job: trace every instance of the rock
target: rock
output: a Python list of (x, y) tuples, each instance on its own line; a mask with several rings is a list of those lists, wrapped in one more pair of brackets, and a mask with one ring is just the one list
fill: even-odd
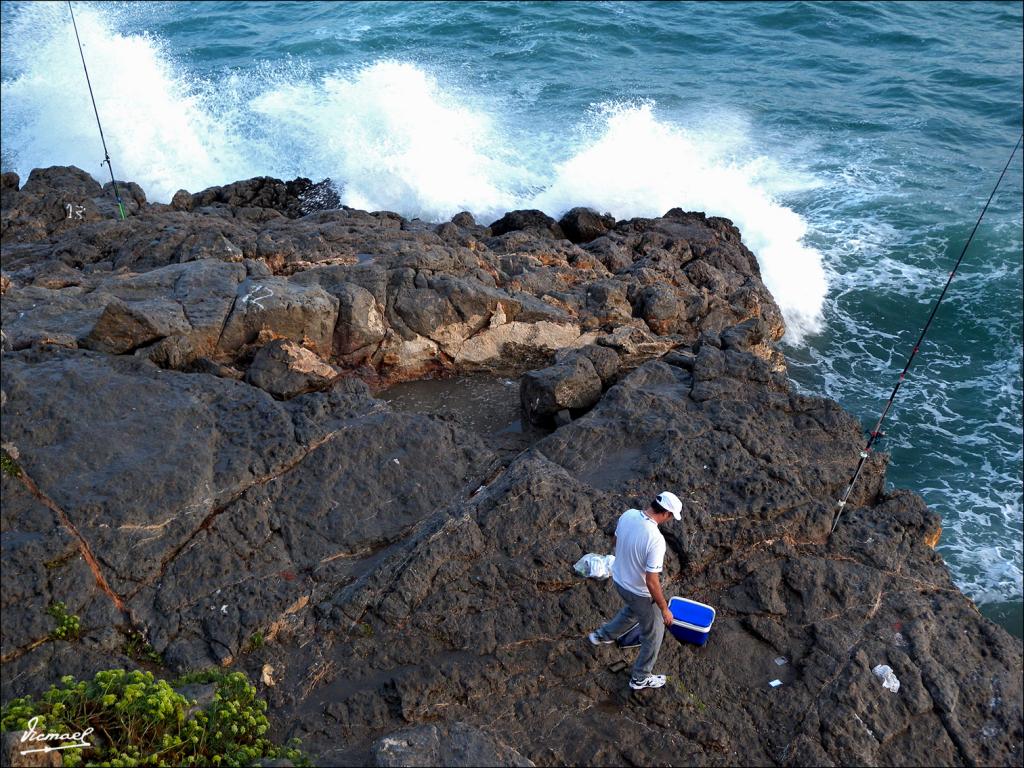
[(315, 183), (307, 178), (298, 178), (286, 183), (286, 189), (290, 198), (289, 203), (284, 212), (292, 218), (306, 215), (320, 211), (333, 210), (341, 206), (340, 197), (331, 180), (327, 179)]
[(199, 712), (207, 708), (215, 699), (218, 687), (216, 683), (195, 683), (177, 686), (174, 690), (186, 699), (191, 704), (185, 714), (185, 719), (191, 719)]
[(338, 374), (339, 370), (326, 363), (313, 352), (290, 340), (276, 339), (263, 347), (257, 353), (245, 376), (247, 382), (264, 390), (279, 399), (288, 399), (304, 393), (328, 387)]
[[(736, 229), (728, 220), (673, 209), (660, 218), (623, 220), (583, 246), (558, 238), (544, 216), (510, 215), (511, 229), (495, 236), (463, 214), (439, 227), (386, 212), (326, 210), (293, 217), (302, 186), (265, 179), (219, 188), (194, 211), (144, 204), (124, 222), (111, 217), (110, 197), (83, 171), (41, 170), (23, 188), (4, 180), (0, 443), (10, 458), (1, 477), (0, 699), (40, 693), (66, 673), (89, 679), (98, 669), (133, 666), (120, 631), (126, 612), (165, 661), (164, 675), (229, 663), (260, 684), (274, 732), (295, 733), (316, 763), (368, 762), (379, 736), (417, 729), (405, 758), (504, 764), (507, 747), (541, 764), (1018, 764), (1023, 733), (1021, 644), (981, 616), (953, 584), (934, 543), (941, 520), (915, 493), (886, 489), (884, 454), (868, 461), (837, 531), (827, 531), (862, 444), (861, 425), (834, 402), (793, 392), (778, 346), (783, 321)], [(682, 496), (684, 520), (666, 525), (665, 591), (692, 596), (719, 609), (709, 642), (698, 654), (668, 638), (657, 665), (671, 680), (656, 700), (633, 697), (583, 638), (618, 607), (607, 586), (574, 577), (570, 566), (587, 552), (607, 552), (618, 514), (667, 486)], [(441, 415), (407, 412), (410, 400), (376, 400), (355, 373), (382, 387), (406, 376), (505, 372), (487, 388), (497, 403), (446, 401)], [(557, 431), (508, 428), (522, 409), (509, 382), (530, 369), (542, 395), (569, 400), (544, 416)], [(48, 607), (58, 601), (82, 619), (79, 641), (55, 640)], [(333, 364), (354, 374), (307, 393), (290, 379), (302, 358), (320, 387)], [(60, 220), (60, 201), (68, 191), (96, 196), (80, 220)], [(887, 692), (870, 671), (889, 665), (901, 690)], [(259, 653), (246, 652), (258, 631), (268, 642)]]
[(520, 384), (520, 398), (524, 416), (533, 423), (543, 423), (563, 409), (579, 410), (589, 408), (600, 398), (602, 390), (601, 379), (588, 357), (581, 355), (541, 370), (529, 372), (522, 377)]
[(491, 234), (495, 237), (511, 232), (527, 230), (537, 235), (559, 239), (565, 238), (559, 225), (554, 219), (538, 210), (518, 210), (506, 213), (504, 216), (490, 225)]
[(539, 361), (544, 361), (556, 350), (579, 343), (584, 338), (578, 326), (571, 324), (547, 322), (523, 322), (513, 321), (492, 328), (488, 328), (467, 339), (460, 347), (455, 357), (455, 363), (467, 369), (486, 367), (499, 370), (506, 370), (527, 367)]
[[(215, 205), (225, 205), (238, 208), (263, 208), (277, 211), (291, 218), (295, 218), (318, 211), (339, 208), (340, 200), (330, 181), (326, 180), (315, 184), (305, 177), (286, 182), (270, 177), (256, 177), (251, 179), (222, 186), (208, 188), (191, 196), (191, 209)], [(179, 205), (186, 205), (182, 199)]]
[(22, 754), (23, 751), (47, 746), (43, 743), (31, 742), (22, 742), (21, 738), (29, 735), (29, 731), (10, 731), (2, 734), (2, 746), (0, 750), (3, 765), (13, 768), (60, 768), (63, 764), (62, 756), (60, 751), (46, 752), (33, 752), (29, 754)]
[(402, 766), (413, 768), (441, 765), (441, 752), (440, 733), (437, 727), (430, 725), (407, 729), (381, 738), (373, 746), (375, 765), (385, 768), (398, 768)]
[(179, 189), (173, 196), (170, 204), (173, 209), (186, 212), (191, 211), (193, 207), (193, 199), (190, 193), (183, 189)]
[[(128, 216), (138, 214), (148, 203), (144, 192), (140, 186), (134, 182), (118, 180), (116, 194), (112, 183), (108, 182), (103, 185), (103, 193), (111, 198), (116, 203), (118, 194)], [(120, 211), (116, 211), (116, 216), (120, 220)]]
[(629, 284), (619, 280), (601, 280), (588, 285), (586, 295), (586, 307), (595, 317), (599, 324), (616, 324), (628, 321), (632, 315), (632, 309), (627, 298)]
[(479, 729), (462, 722), (455, 722), (443, 729), (432, 725), (411, 728), (382, 737), (374, 744), (373, 752), (376, 765), (385, 768), (401, 766), (426, 766), (443, 765), (455, 768), (468, 768), (472, 766), (534, 766), (532, 762), (514, 750), (496, 741), (493, 737)]
[(558, 223), (566, 238), (577, 244), (590, 242), (608, 232), (615, 224), (615, 218), (608, 214), (600, 215), (591, 209), (578, 207), (570, 210), (560, 219)]
[(650, 285), (642, 291), (638, 299), (639, 310), (637, 315), (645, 320), (652, 331), (660, 335), (664, 335), (679, 332), (683, 323), (687, 320), (688, 314), (686, 305), (671, 286), (663, 284)]
[(117, 214), (112, 198), (105, 198), (100, 184), (80, 168), (55, 166), (43, 169), (34, 169), (23, 186), (18, 190), (15, 185), (17, 177), (7, 177), (2, 196), (3, 209), (0, 215), (0, 232), (6, 242), (21, 242), (38, 240), (53, 234), (73, 230), (90, 222), (101, 221)]
[[(346, 208), (302, 214), (305, 195), (329, 193), (330, 183), (260, 177), (190, 194), (180, 190), (171, 206), (146, 206), (144, 192), (129, 181), (121, 184), (134, 214), (123, 223), (98, 212), (78, 222), (43, 222), (34, 213), (56, 192), (81, 187), (83, 194), (97, 195), (96, 181), (76, 169), (56, 168), (41, 171), (19, 191), (12, 182), (5, 190), (4, 271), (12, 285), (4, 295), (4, 334), (14, 350), (42, 342), (75, 347), (92, 331), (112, 297), (130, 303), (165, 300), (172, 292), (191, 328), (161, 326), (148, 310), (130, 321), (134, 328), (109, 349), (136, 350), (164, 368), (188, 369), (203, 357), (228, 363), (248, 354), (260, 333), (310, 344), (323, 358), (391, 381), (429, 372), (490, 369), (517, 373), (547, 363), (553, 351), (592, 342), (603, 331), (631, 366), (677, 343), (675, 336), (692, 343), (698, 328), (719, 332), (732, 323), (760, 316), (769, 330), (766, 345), (782, 333), (780, 315), (751, 267), (756, 266), (731, 224), (677, 211), (663, 218), (619, 222), (582, 248), (562, 239), (558, 223), (538, 211), (513, 211), (494, 224), (497, 238), (466, 214), (438, 229), (385, 212), (369, 213)], [(244, 277), (230, 276), (231, 285), (203, 270), (213, 261), (244, 270)], [(565, 220), (605, 227), (609, 220), (578, 209)], [(635, 332), (634, 305), (655, 338), (628, 340)], [(338, 300), (339, 312), (327, 341), (331, 302), (318, 289)], [(29, 286), (61, 292), (44, 296), (26, 291)], [(194, 272), (175, 272), (194, 262), (204, 267)], [(171, 275), (181, 276), (181, 286), (168, 286)], [(267, 292), (289, 295), (281, 303)], [(763, 344), (754, 353), (771, 354)], [(721, 295), (705, 296), (711, 286)]]
[(695, 364), (695, 357), (692, 352), (681, 350), (671, 350), (660, 357), (663, 362), (683, 369), (688, 371), (692, 371)]
[(191, 328), (179, 304), (171, 300), (161, 299), (128, 303), (116, 298), (108, 303), (93, 328), (82, 342), (82, 346), (113, 354), (121, 354), (171, 335), (187, 332)]
[(600, 378), (603, 386), (609, 385), (618, 373), (620, 361), (618, 354), (612, 348), (592, 344), (588, 344), (580, 347), (560, 350), (556, 355), (556, 362), (566, 362), (578, 356), (585, 356), (593, 365), (595, 371)]
[(366, 349), (367, 353), (358, 357), (364, 359), (371, 350), (367, 349), (382, 342), (386, 335), (387, 327), (383, 314), (373, 295), (368, 291), (357, 285), (346, 283), (339, 287), (333, 294), (339, 299), (339, 312), (334, 337), (334, 351), (339, 357), (346, 358)]
[(617, 328), (611, 333), (597, 337), (597, 343), (616, 351), (624, 364), (634, 364), (639, 361), (663, 355), (669, 350), (683, 342), (682, 338), (662, 337), (653, 334), (644, 326), (639, 327), (635, 326), (625, 325)]
[(238, 285), (234, 307), (226, 322), (218, 343), (218, 350), (223, 353), (235, 353), (245, 345), (254, 343), (262, 330), (306, 345), (325, 358), (331, 354), (339, 306), (339, 300), (316, 286), (299, 286), (279, 277), (258, 279), (247, 279)]

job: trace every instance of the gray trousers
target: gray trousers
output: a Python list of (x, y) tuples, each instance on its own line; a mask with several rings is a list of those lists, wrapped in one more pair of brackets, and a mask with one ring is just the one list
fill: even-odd
[(632, 673), (633, 680), (640, 680), (651, 674), (662, 644), (665, 628), (661, 611), (650, 597), (638, 595), (613, 582), (625, 605), (614, 617), (596, 632), (604, 639), (615, 640), (639, 621), (642, 633), (642, 643)]

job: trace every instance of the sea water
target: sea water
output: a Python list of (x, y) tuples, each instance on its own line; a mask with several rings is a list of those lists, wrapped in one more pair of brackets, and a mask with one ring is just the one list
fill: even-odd
[[(152, 200), (256, 175), (330, 177), (347, 205), (439, 221), (467, 209), (485, 224), (512, 208), (539, 207), (554, 216), (581, 204), (622, 217), (659, 215), (675, 206), (730, 218), (739, 226), (786, 318), (790, 376), (801, 390), (835, 398), (870, 428), (879, 415), (907, 356), (1022, 128), (1022, 7), (1020, 3), (389, 3), (75, 3), (74, 8), (115, 172), (142, 185)], [(920, 492), (944, 519), (940, 548), (961, 588), (1020, 636), (1022, 584), (1022, 164), (1017, 154), (889, 417), (881, 449), (891, 453), (889, 483)], [(2, 3), (2, 167), (26, 175), (33, 167), (74, 163), (103, 181), (106, 169), (66, 4)]]

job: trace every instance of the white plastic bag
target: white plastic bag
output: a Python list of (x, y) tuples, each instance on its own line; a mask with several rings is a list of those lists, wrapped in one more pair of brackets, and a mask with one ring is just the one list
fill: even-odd
[(882, 682), (883, 687), (897, 694), (900, 687), (900, 682), (889, 665), (877, 665), (872, 671)]
[(574, 568), (577, 574), (588, 578), (605, 579), (611, 576), (612, 565), (615, 559), (614, 555), (603, 555), (592, 553), (588, 553), (575, 563)]

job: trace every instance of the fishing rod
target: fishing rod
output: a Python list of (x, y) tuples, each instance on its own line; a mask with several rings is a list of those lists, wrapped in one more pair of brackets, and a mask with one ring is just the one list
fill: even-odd
[(67, 0), (79, 49), (85, 75), (104, 151), (105, 158), (101, 165), (106, 164), (109, 170), (114, 194), (122, 221), (126, 219), (126, 213), (112, 169), (111, 159), (106, 144), (94, 96), (81, 42), (71, 4), (71, 0)]
[(881, 427), (893, 404), (898, 392), (928, 330), (945, 295), (987, 210), (995, 195), (1024, 137), (1023, 133), (1018, 139), (997, 181), (956, 261), (942, 290), (938, 297), (889, 398), (874, 428), (869, 434), (869, 438), (864, 448), (860, 453), (860, 458), (852, 478), (838, 506), (829, 535), (835, 531), (854, 486), (870, 454), (872, 447), (877, 440), (884, 436)]

